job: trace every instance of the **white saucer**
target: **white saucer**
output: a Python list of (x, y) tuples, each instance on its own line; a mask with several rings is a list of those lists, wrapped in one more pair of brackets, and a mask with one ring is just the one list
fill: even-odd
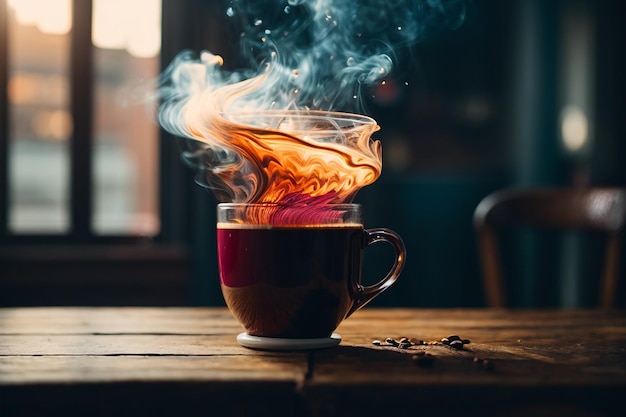
[(266, 350), (278, 350), (282, 351), (305, 350), (330, 348), (338, 345), (341, 341), (341, 336), (334, 332), (329, 338), (296, 339), (278, 338), (268, 337), (252, 336), (244, 332), (237, 335), (237, 341), (243, 346), (248, 348)]

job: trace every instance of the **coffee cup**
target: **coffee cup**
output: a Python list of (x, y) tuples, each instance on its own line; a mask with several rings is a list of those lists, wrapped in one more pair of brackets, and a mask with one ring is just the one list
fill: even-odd
[[(365, 229), (363, 223), (363, 207), (358, 204), (330, 204), (312, 207), (306, 205), (288, 206), (268, 204), (220, 203), (217, 208), (217, 243), (220, 284), (226, 305), (245, 330), (238, 339), (241, 344), (250, 347), (316, 347), (311, 341), (322, 341), (321, 347), (338, 343), (339, 337), (334, 331), (342, 321), (374, 299), (396, 281), (405, 263), (406, 250), (402, 240), (397, 233), (385, 228)], [(369, 245), (385, 241), (393, 247), (395, 254), (393, 266), (381, 280), (372, 285), (363, 285), (362, 278), (364, 251)]]

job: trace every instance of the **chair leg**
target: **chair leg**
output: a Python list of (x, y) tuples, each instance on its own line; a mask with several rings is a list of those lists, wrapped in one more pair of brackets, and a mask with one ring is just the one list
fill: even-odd
[(615, 306), (617, 290), (618, 290), (618, 274), (620, 258), (619, 255), (621, 243), (619, 234), (610, 237), (607, 243), (604, 275), (602, 283), (600, 287), (599, 300), (599, 305), (603, 308), (611, 308)]
[(491, 230), (483, 230), (480, 240), (481, 250), (481, 256), (483, 268), (483, 277), (485, 288), (484, 287), (487, 305), (491, 307), (505, 307), (507, 303), (504, 288), (500, 266), (498, 244), (495, 233)]

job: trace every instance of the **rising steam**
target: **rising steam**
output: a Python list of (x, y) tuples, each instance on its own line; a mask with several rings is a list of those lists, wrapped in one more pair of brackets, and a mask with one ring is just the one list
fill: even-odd
[[(163, 74), (159, 119), (162, 126), (174, 135), (187, 139), (183, 158), (199, 170), (198, 182), (211, 188), (220, 201), (249, 202), (253, 201), (278, 202), (295, 194), (313, 197), (335, 195), (333, 202), (349, 202), (360, 188), (376, 180), (382, 170), (380, 144), (371, 140), (370, 135), (378, 129), (374, 121), (358, 116), (353, 119), (324, 113), (334, 111), (364, 112), (362, 95), (390, 74), (394, 61), (394, 49), (413, 44), (435, 25), (449, 27), (459, 25), (465, 15), (462, 1), (424, 0), (288, 0), (284, 1), (232, 0), (224, 16), (241, 26), (241, 52), (250, 67), (239, 71), (224, 71), (222, 58), (204, 50), (198, 56), (189, 51), (182, 52)], [(287, 124), (279, 115), (286, 115)], [(338, 129), (328, 128), (339, 123)]]

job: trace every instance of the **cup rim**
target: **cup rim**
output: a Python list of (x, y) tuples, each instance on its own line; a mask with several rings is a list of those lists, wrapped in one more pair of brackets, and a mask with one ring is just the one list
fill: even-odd
[(308, 204), (253, 203), (218, 203), (216, 212), (218, 223), (233, 224), (242, 224), (277, 227), (315, 227), (333, 225), (359, 224), (363, 228), (363, 212), (362, 205), (357, 203), (331, 203), (316, 205)]
[[(302, 203), (290, 204), (275, 202), (254, 202), (250, 203), (242, 202), (221, 202), (217, 204), (217, 208), (232, 208), (255, 207), (287, 207), (297, 209), (309, 209), (312, 205)], [(330, 208), (335, 209), (362, 208), (362, 204), (358, 203), (328, 203), (321, 205), (317, 205), (316, 207)]]
[[(346, 112), (315, 110), (267, 110), (249, 111), (238, 111), (220, 114), (221, 118), (234, 126), (266, 130), (273, 130), (284, 131), (281, 127), (282, 121), (289, 119), (304, 121), (323, 120), (329, 121), (329, 124), (338, 124), (338, 122), (349, 122), (349, 124), (342, 126), (335, 126), (338, 128), (319, 129), (315, 131), (317, 134), (334, 133), (338, 131), (348, 132), (369, 129), (377, 130), (378, 124), (374, 118), (361, 114)], [(254, 117), (261, 117), (264, 116), (270, 116), (277, 119), (279, 123), (275, 126), (261, 123), (255, 123)], [(287, 130), (293, 133), (308, 132), (308, 129), (298, 128), (291, 128)]]

